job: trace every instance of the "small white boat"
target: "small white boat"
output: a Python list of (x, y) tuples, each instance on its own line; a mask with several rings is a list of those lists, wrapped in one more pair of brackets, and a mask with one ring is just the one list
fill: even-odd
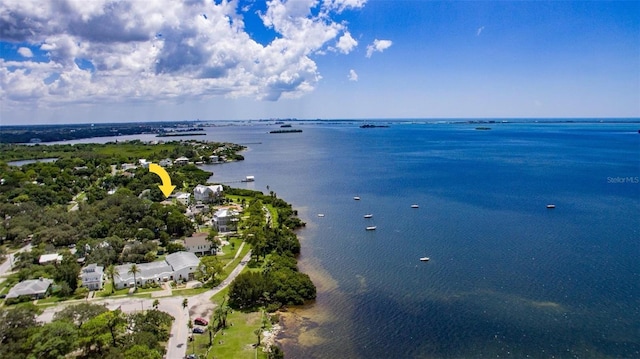
[(420, 261), (428, 261), (431, 259), (428, 257), (422, 257), (421, 256)]
[(324, 217), (325, 215), (321, 213), (320, 214), (319, 212), (318, 217)]
[(360, 200), (360, 197), (358, 196), (354, 196), (353, 199), (356, 200)]
[(375, 226), (367, 226), (366, 229), (367, 231), (376, 230), (377, 227)]
[(549, 204), (545, 207), (548, 209), (554, 209), (556, 207), (555, 204)]
[(374, 216), (371, 214), (366, 214), (365, 213), (364, 218), (371, 218)]
[(411, 208), (419, 208), (419, 205), (417, 204), (413, 204), (412, 203)]

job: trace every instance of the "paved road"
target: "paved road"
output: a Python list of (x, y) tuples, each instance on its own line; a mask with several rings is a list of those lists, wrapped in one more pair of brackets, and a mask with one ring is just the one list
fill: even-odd
[[(167, 345), (167, 353), (164, 358), (171, 359), (179, 359), (185, 357), (187, 348), (189, 332), (187, 324), (191, 317), (210, 317), (216, 305), (210, 299), (211, 297), (227, 287), (244, 268), (250, 259), (251, 251), (245, 255), (240, 263), (229, 275), (224, 281), (214, 288), (200, 294), (188, 297), (188, 309), (182, 309), (182, 303), (185, 297), (181, 296), (158, 298), (159, 302), (159, 310), (169, 313), (175, 318), (170, 333), (170, 338)], [(111, 310), (119, 308), (125, 313), (129, 313), (146, 310), (152, 307), (154, 299), (145, 299), (133, 297), (125, 297), (121, 298), (95, 298), (89, 301), (95, 304), (102, 304)], [(41, 322), (50, 322), (53, 318), (54, 314), (69, 305), (76, 304), (78, 301), (64, 303), (60, 305), (46, 308), (42, 314), (36, 319)]]
[(7, 274), (10, 273), (12, 265), (15, 260), (14, 258), (15, 254), (26, 251), (30, 251), (33, 245), (29, 244), (28, 244), (15, 252), (7, 256), (6, 260), (0, 265), (0, 282), (4, 281)]

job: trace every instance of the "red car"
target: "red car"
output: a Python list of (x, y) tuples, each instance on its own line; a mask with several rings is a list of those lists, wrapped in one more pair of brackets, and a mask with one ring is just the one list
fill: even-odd
[(196, 318), (194, 321), (194, 322), (196, 325), (200, 325), (204, 326), (208, 325), (208, 321), (202, 318)]

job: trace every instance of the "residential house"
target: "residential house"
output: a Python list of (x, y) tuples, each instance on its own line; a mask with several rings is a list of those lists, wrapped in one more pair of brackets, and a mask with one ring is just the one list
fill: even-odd
[(39, 279), (27, 280), (20, 282), (10, 289), (10, 290), (6, 297), (8, 299), (21, 297), (25, 296), (34, 299), (38, 299), (46, 297), (49, 293), (51, 287), (53, 283), (53, 280), (40, 277)]
[(181, 251), (179, 252), (171, 253), (165, 257), (165, 261), (172, 267), (174, 274), (174, 280), (194, 280), (194, 275), (198, 268), (200, 261), (193, 253)]
[(82, 269), (82, 273), (80, 274), (82, 285), (90, 290), (98, 290), (102, 289), (103, 285), (104, 275), (104, 266), (98, 266), (97, 263), (92, 263), (83, 268)]
[[(135, 278), (138, 285), (143, 285), (153, 283), (159, 283), (173, 280), (177, 281), (182, 280), (192, 280), (199, 265), (199, 259), (192, 253), (183, 251), (170, 254), (166, 256), (164, 261), (136, 264), (140, 272), (135, 274)], [(114, 279), (116, 288), (118, 289), (134, 287), (134, 277), (132, 273), (129, 273), (132, 263), (120, 265), (115, 267), (117, 274)]]
[(185, 248), (188, 252), (193, 253), (197, 255), (206, 255), (215, 254), (214, 249), (213, 243), (207, 239), (208, 233), (194, 233), (192, 236), (185, 238), (184, 243)]
[(181, 203), (186, 206), (189, 204), (190, 199), (191, 195), (188, 193), (178, 193), (176, 196), (177, 201)]
[(197, 185), (194, 189), (194, 199), (198, 204), (198, 202), (203, 203), (214, 203), (220, 200), (223, 196), (223, 189), (222, 185), (211, 185), (207, 186), (203, 185)]
[(219, 232), (227, 232), (236, 230), (238, 218), (237, 217), (239, 213), (237, 211), (227, 208), (222, 208), (215, 212), (213, 218), (213, 223)]
[(175, 165), (185, 165), (189, 163), (189, 159), (188, 158), (183, 156), (184, 157), (181, 157), (177, 158), (174, 162)]
[(168, 167), (172, 166), (173, 162), (170, 158), (167, 158), (159, 161), (159, 165), (162, 167)]
[(44, 265), (54, 263), (60, 263), (63, 259), (62, 255), (55, 253), (51, 253), (53, 254), (45, 254), (41, 255), (39, 259), (39, 263), (40, 265)]

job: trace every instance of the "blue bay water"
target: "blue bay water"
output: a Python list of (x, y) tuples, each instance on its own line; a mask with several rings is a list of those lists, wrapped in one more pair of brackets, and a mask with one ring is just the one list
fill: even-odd
[[(245, 162), (210, 167), (215, 173), (211, 180), (223, 182), (254, 175), (257, 182), (239, 185), (266, 191), (266, 186), (297, 207), (309, 227), (300, 233), (303, 238), (302, 266), (321, 282), (331, 282), (310, 308), (294, 311), (299, 319), (284, 330), (285, 351), (291, 358), (447, 358), (470, 357), (637, 357), (640, 352), (640, 208), (640, 137), (635, 124), (497, 124), (489, 131), (478, 131), (469, 124), (420, 124), (396, 123), (387, 128), (361, 129), (356, 124), (302, 125), (303, 134), (266, 134), (270, 126), (212, 129), (209, 139), (250, 143)], [(417, 258), (428, 255), (432, 261), (423, 264)], [(377, 231), (364, 231), (369, 224), (377, 225)], [(373, 213), (373, 219), (363, 219), (364, 213)], [(548, 203), (556, 204), (556, 209), (547, 210)]]
[[(290, 313), (281, 340), (288, 358), (484, 358), (488, 357), (539, 358), (640, 358), (640, 134), (636, 123), (492, 123), (490, 131), (478, 131), (473, 124), (429, 124), (391, 123), (389, 128), (359, 129), (357, 123), (294, 123), (303, 133), (267, 134), (276, 127), (263, 124), (207, 128), (206, 140), (246, 143), (245, 161), (203, 167), (214, 172), (211, 181), (264, 191), (268, 188), (297, 208), (307, 227), (299, 232), (302, 242), (301, 268), (310, 274), (320, 289), (316, 303)], [(255, 175), (256, 182), (237, 183), (247, 175)], [(366, 225), (377, 225), (377, 231), (365, 231)], [(417, 260), (424, 255), (432, 259), (427, 263)], [(552, 210), (545, 208), (550, 202), (557, 206)], [(362, 216), (372, 212), (371, 220)]]

